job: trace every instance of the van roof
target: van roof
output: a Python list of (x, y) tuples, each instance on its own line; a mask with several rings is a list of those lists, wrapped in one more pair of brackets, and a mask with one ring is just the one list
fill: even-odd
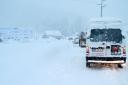
[(118, 18), (110, 17), (103, 17), (101, 18), (91, 18), (89, 21), (89, 26), (90, 26), (94, 28), (105, 28), (103, 27), (112, 28), (122, 28), (122, 20)]
[(122, 20), (118, 18), (110, 17), (103, 17), (99, 18), (92, 18), (88, 21), (91, 23), (122, 23)]

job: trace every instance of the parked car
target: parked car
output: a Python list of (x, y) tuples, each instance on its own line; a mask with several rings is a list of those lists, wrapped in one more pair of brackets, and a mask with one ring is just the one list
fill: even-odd
[(86, 33), (82, 32), (81, 32), (79, 36), (79, 46), (82, 47), (86, 47)]

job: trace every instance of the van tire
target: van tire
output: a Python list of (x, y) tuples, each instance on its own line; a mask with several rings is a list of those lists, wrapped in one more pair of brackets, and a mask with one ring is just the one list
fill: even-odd
[(118, 64), (118, 68), (122, 68), (124, 67), (120, 64)]
[(90, 63), (88, 62), (86, 62), (86, 67), (90, 67)]

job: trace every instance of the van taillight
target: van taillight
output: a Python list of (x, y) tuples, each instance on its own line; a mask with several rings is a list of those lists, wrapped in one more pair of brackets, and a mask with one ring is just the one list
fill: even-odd
[(126, 50), (127, 49), (123, 48), (123, 54), (126, 54)]
[(89, 53), (89, 47), (86, 47), (86, 53)]

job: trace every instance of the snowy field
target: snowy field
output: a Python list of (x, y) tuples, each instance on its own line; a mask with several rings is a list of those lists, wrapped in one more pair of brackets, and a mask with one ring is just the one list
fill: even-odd
[(76, 45), (72, 44), (72, 42), (67, 40), (56, 40), (52, 39), (54, 40), (35, 41), (30, 43), (0, 43), (0, 49), (1, 47), (0, 54), (0, 85), (128, 85), (128, 64), (125, 65), (123, 69), (113, 69), (109, 68), (95, 69), (90, 69), (85, 67), (85, 48), (81, 48)]

